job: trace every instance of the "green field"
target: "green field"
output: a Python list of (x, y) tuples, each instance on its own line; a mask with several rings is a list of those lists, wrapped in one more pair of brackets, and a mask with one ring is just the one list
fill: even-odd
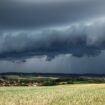
[(105, 105), (105, 86), (104, 84), (99, 85), (91, 84), (92, 85), (87, 84), (83, 85), (82, 84), (78, 85), (62, 85), (58, 86), (36, 87), (0, 87), (0, 105)]

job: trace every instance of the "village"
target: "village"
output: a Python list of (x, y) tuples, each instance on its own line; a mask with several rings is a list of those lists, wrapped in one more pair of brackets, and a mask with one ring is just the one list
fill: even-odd
[(0, 79), (0, 84), (1, 88), (3, 86), (41, 86), (41, 83), (28, 81), (28, 82), (17, 80), (8, 80)]

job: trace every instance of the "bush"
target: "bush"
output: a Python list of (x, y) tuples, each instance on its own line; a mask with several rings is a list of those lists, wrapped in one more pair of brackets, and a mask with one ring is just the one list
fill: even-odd
[(67, 84), (73, 84), (73, 81), (68, 81)]
[(48, 81), (44, 81), (42, 84), (42, 86), (53, 86), (58, 84), (54, 81), (50, 80)]

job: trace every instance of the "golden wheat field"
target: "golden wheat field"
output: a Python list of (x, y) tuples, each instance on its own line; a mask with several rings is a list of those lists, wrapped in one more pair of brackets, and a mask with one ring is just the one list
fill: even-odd
[(89, 85), (67, 85), (61, 86), (43, 87), (0, 87), (0, 105), (105, 105), (105, 85), (97, 85), (93, 84), (91, 85), (87, 84)]

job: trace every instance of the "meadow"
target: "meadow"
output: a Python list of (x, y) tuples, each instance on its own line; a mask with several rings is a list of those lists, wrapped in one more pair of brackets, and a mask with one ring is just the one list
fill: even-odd
[(52, 86), (31, 87), (33, 86), (27, 87), (8, 87), (0, 87), (0, 105), (105, 105), (105, 85), (103, 84), (72, 84), (68, 85), (64, 85)]

